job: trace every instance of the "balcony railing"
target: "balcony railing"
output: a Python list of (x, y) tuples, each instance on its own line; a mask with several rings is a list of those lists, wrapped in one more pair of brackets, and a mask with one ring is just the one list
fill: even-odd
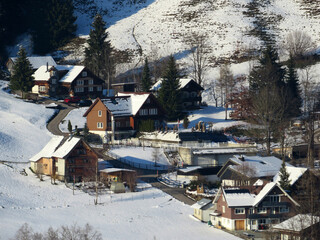
[(287, 207), (289, 205), (288, 202), (262, 202), (262, 207)]

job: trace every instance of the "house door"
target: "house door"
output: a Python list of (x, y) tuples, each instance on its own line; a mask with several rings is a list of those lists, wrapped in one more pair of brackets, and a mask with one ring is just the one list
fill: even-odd
[(245, 227), (244, 229), (245, 225), (245, 220), (235, 220), (235, 230), (245, 230)]

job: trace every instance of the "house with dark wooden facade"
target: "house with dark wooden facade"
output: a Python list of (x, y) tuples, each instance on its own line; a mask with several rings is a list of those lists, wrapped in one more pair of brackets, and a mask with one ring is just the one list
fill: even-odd
[(97, 77), (90, 71), (83, 66), (63, 65), (58, 65), (54, 66), (48, 65), (43, 65), (37, 69), (33, 75), (34, 79), (34, 86), (32, 89), (32, 93), (35, 93), (43, 95), (52, 96), (67, 95), (85, 97), (97, 97), (102, 95), (103, 85), (104, 81)]
[(81, 181), (85, 179), (95, 179), (97, 166), (98, 156), (86, 142), (81, 138), (76, 137), (72, 137), (54, 136), (42, 150), (30, 159), (31, 165), (31, 169), (37, 174), (47, 175), (53, 177), (51, 178), (58, 179), (64, 181)]
[(272, 224), (277, 224), (287, 219), (295, 214), (295, 209), (300, 205), (292, 198), (276, 183), (271, 182), (266, 184), (256, 184), (246, 187), (231, 188), (221, 187), (220, 188), (213, 202), (215, 210), (211, 213), (211, 221), (213, 225), (221, 228), (225, 228), (229, 230), (249, 230), (268, 229)]
[[(192, 79), (187, 78), (185, 79), (179, 79), (180, 88), (179, 88), (181, 96), (182, 109), (185, 110), (189, 110), (201, 108), (200, 107), (202, 99), (201, 94), (204, 89), (197, 83)], [(163, 79), (159, 79), (151, 88), (151, 91), (156, 93), (155, 94), (157, 95), (157, 93), (161, 86), (162, 80)]]
[(153, 121), (154, 127), (158, 128), (163, 125), (163, 121), (165, 113), (153, 94), (149, 93), (119, 93), (118, 96), (109, 98), (101, 99), (97, 98), (84, 115), (87, 119), (87, 125), (90, 132), (100, 135), (105, 143), (106, 142), (117, 139), (122, 139), (134, 135), (139, 128), (139, 124), (144, 121), (149, 120)]

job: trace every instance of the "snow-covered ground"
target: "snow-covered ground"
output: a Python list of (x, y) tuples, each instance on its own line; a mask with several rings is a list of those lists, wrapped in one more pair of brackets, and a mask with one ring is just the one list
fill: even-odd
[(82, 108), (75, 109), (69, 112), (69, 113), (60, 124), (59, 127), (62, 132), (68, 132), (68, 120), (69, 122), (69, 119), (74, 130), (76, 125), (79, 128), (83, 128), (86, 122), (86, 118), (82, 116), (84, 115), (84, 114), (88, 109), (90, 107), (80, 107)]
[[(212, 238), (219, 239), (239, 239), (234, 236), (195, 220), (191, 216), (194, 210), (159, 190), (146, 185), (139, 185), (140, 192), (114, 195), (106, 194), (99, 196), (98, 205), (94, 205), (95, 197), (76, 189), (74, 196), (71, 190), (62, 183), (52, 185), (49, 178), (45, 178), (45, 181), (41, 181), (28, 169), (29, 164), (23, 163), (39, 151), (50, 140), (51, 135), (46, 128), (46, 122), (55, 111), (43, 106), (24, 102), (0, 90), (0, 150), (1, 160), (12, 161), (20, 163), (0, 164), (0, 239), (13, 239), (15, 232), (26, 222), (37, 232), (44, 232), (51, 226), (56, 229), (62, 225), (74, 225), (83, 226), (88, 223), (101, 233), (104, 239), (208, 239)], [(20, 174), (21, 169), (26, 169), (27, 176)], [(0, 89), (7, 84), (0, 80)]]

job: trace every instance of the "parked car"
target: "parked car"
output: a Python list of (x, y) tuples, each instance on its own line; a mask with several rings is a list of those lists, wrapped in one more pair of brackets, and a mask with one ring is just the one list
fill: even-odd
[(71, 97), (64, 99), (65, 104), (66, 103), (77, 103), (81, 100), (80, 97), (74, 96), (75, 97)]
[(78, 104), (79, 107), (91, 106), (92, 105), (92, 101), (88, 99), (89, 100), (80, 100)]

